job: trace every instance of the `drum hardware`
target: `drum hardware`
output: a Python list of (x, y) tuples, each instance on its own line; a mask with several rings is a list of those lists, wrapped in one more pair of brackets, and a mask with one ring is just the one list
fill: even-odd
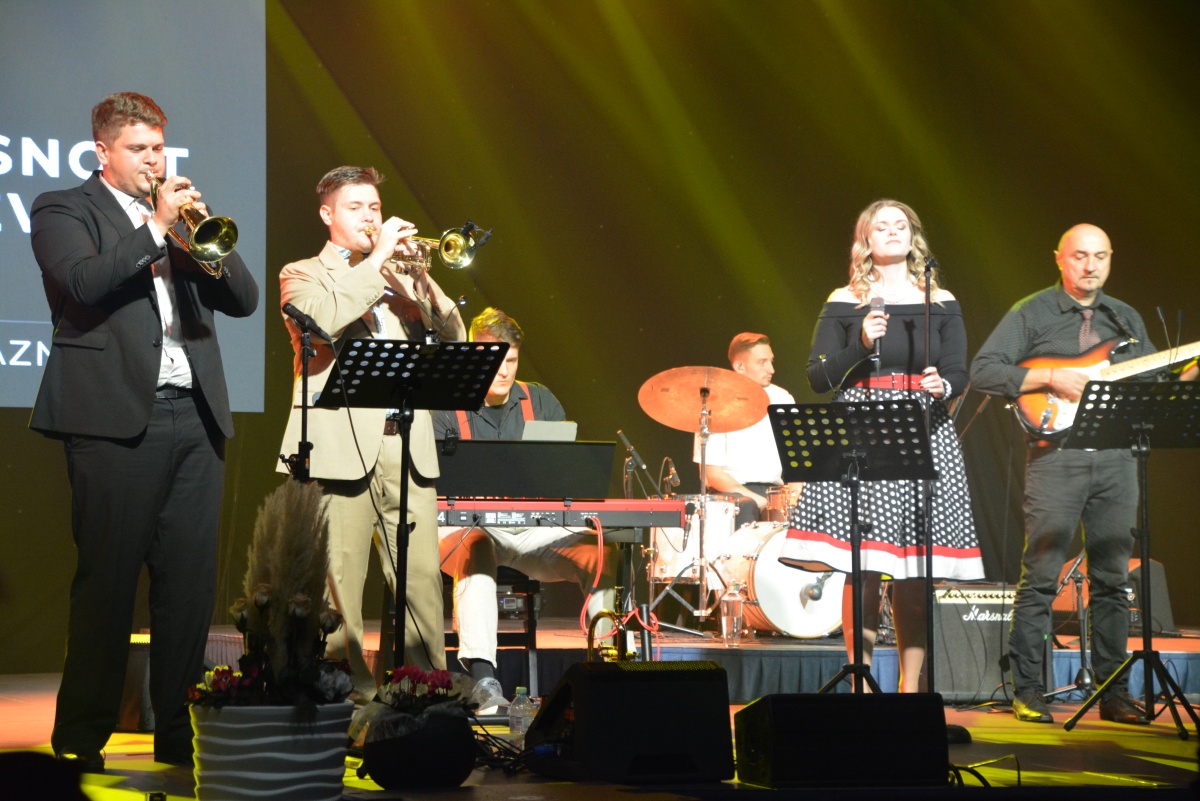
[[(731, 370), (704, 366), (690, 366), (667, 370), (653, 376), (643, 384), (638, 393), (639, 405), (651, 418), (668, 427), (700, 435), (700, 479), (702, 492), (707, 490), (707, 445), (710, 434), (740, 430), (755, 424), (766, 415), (769, 400), (763, 388), (750, 379)], [(697, 521), (698, 551), (695, 566), (697, 573), (698, 595), (697, 606), (693, 607), (673, 591), (678, 575), (658, 598), (673, 594), (702, 624), (719, 602), (719, 598), (710, 605), (708, 576), (710, 568), (705, 543), (708, 514), (708, 496), (701, 493)], [(709, 636), (702, 632), (659, 622), (661, 627), (699, 636)], [(714, 572), (723, 589), (728, 585), (719, 572)]]
[(763, 511), (763, 519), (772, 522), (787, 523), (793, 509), (798, 504), (802, 485), (786, 484), (785, 485), (768, 488), (766, 494), (767, 502), (766, 507)]

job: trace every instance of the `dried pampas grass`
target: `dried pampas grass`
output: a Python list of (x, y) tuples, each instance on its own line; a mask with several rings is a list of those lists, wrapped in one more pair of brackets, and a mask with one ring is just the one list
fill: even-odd
[(262, 650), (277, 681), (286, 682), (288, 677), (322, 655), (324, 640), (321, 621), (329, 615), (324, 595), (328, 567), (327, 538), (328, 521), (317, 484), (289, 480), (269, 495), (258, 512), (243, 585), (246, 602), (241, 608), (246, 616), (246, 651)]

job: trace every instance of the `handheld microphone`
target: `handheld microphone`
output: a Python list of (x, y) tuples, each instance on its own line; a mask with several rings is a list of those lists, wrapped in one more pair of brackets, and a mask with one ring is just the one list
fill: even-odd
[(680, 480), (673, 462), (670, 457), (666, 457), (669, 472), (668, 473), (667, 481), (671, 487), (676, 488), (680, 486)]
[[(884, 298), (880, 296), (873, 296), (870, 301), (870, 311), (878, 310), (885, 313), (886, 305)], [(872, 358), (878, 363), (880, 357), (881, 337), (874, 340), (874, 349)]]
[(293, 319), (303, 330), (307, 330), (328, 342), (333, 343), (333, 338), (320, 327), (312, 317), (302, 312), (289, 302), (283, 304), (281, 308), (284, 314)]

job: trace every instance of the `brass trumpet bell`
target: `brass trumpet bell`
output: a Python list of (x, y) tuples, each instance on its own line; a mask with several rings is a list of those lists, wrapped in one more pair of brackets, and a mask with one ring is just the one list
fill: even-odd
[(461, 269), (466, 267), (473, 261), (477, 247), (474, 238), (468, 234), (464, 235), (458, 228), (445, 231), (437, 243), (437, 249), (439, 260), (450, 269)]
[[(238, 238), (238, 227), (231, 218), (210, 216), (189, 202), (179, 209), (189, 237), (185, 240), (173, 228), (167, 233), (198, 262), (206, 272), (217, 278), (224, 272), (221, 261), (235, 249)], [(151, 204), (156, 207), (161, 184), (155, 175), (149, 175)]]
[(444, 232), (440, 239), (412, 236), (408, 240), (416, 246), (417, 252), (413, 257), (398, 254), (388, 261), (403, 266), (405, 274), (412, 270), (421, 270), (428, 271), (431, 267), (435, 252), (440, 262), (449, 269), (456, 270), (466, 268), (474, 258), (477, 246), (475, 240), (469, 233), (465, 234), (459, 229), (451, 229)]
[[(413, 270), (421, 270), (428, 271), (432, 265), (433, 255), (436, 251), (440, 263), (452, 270), (463, 269), (472, 263), (478, 247), (484, 245), (491, 234), (491, 230), (483, 231), (469, 220), (462, 228), (446, 230), (439, 239), (412, 236), (406, 239), (416, 247), (416, 255), (409, 256), (398, 253), (388, 259), (387, 263), (400, 265), (406, 275)], [(367, 224), (361, 230), (370, 237), (378, 232), (373, 225)], [(474, 232), (482, 232), (478, 240), (474, 236)]]

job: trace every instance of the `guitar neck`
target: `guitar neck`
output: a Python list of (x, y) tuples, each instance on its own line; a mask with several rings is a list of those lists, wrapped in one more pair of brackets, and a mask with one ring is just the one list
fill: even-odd
[(1180, 347), (1162, 351), (1111, 365), (1100, 372), (1100, 377), (1104, 380), (1115, 381), (1159, 369), (1200, 356), (1200, 340)]

